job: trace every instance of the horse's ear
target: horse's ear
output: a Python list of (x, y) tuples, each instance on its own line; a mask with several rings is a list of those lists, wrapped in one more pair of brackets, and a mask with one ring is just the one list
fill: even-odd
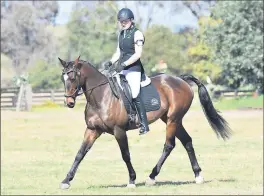
[(80, 57), (80, 56), (75, 60), (74, 65), (77, 65), (79, 61)]
[(58, 57), (58, 58), (60, 61), (60, 62), (64, 68), (66, 66), (66, 62)]

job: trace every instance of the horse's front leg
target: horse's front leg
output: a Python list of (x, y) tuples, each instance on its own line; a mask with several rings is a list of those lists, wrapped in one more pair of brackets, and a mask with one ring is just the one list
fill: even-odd
[(101, 132), (99, 133), (98, 131), (89, 129), (87, 128), (84, 135), (84, 139), (80, 148), (76, 156), (71, 168), (68, 173), (66, 177), (62, 182), (60, 186), (61, 189), (66, 189), (70, 187), (70, 182), (74, 177), (78, 167), (80, 163), (86, 154), (91, 148), (95, 141), (101, 134)]
[(128, 187), (135, 187), (135, 184), (136, 174), (130, 160), (130, 155), (129, 151), (128, 142), (126, 131), (119, 128), (115, 128), (114, 134), (117, 141), (119, 145), (121, 151), (122, 157), (127, 166), (127, 167), (129, 174), (129, 182), (127, 186)]

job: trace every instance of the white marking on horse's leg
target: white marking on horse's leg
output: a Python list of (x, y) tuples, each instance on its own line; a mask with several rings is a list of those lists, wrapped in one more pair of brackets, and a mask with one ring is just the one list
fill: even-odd
[(202, 177), (201, 173), (201, 171), (197, 177), (195, 177), (195, 180), (196, 184), (202, 184), (204, 182), (204, 178)]
[(152, 178), (148, 177), (145, 182), (145, 186), (150, 186), (155, 185), (156, 182), (155, 179), (150, 179)]
[(127, 184), (127, 188), (136, 188), (136, 185), (134, 184)]
[(61, 183), (60, 186), (61, 189), (68, 189), (70, 186), (70, 184), (65, 183)]

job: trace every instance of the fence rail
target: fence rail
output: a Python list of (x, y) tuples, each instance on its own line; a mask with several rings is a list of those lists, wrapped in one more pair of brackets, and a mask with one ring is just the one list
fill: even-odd
[(7, 109), (11, 110), (16, 108), (16, 104), (19, 90), (18, 86), (16, 89), (16, 87), (12, 87), (10, 88), (1, 88), (1, 109)]
[(217, 90), (219, 91), (214, 91), (213, 95), (215, 98), (222, 97), (220, 96), (229, 98), (232, 97), (238, 97), (253, 96), (257, 94), (257, 91), (255, 90)]
[[(31, 98), (32, 96), (31, 104), (34, 105), (40, 105), (44, 104), (48, 102), (53, 102), (59, 105), (64, 105), (64, 101), (65, 99), (64, 95), (64, 91), (63, 89), (53, 90), (44, 90), (40, 89), (42, 90), (32, 91), (32, 92)], [(15, 110), (16, 109), (19, 91), (19, 88), (1, 88), (1, 109), (5, 110), (6, 109), (11, 110)], [(76, 98), (78, 104), (85, 104), (86, 100), (84, 95), (83, 95)]]
[[(64, 95), (64, 90), (62, 89), (57, 89), (47, 90), (39, 89), (41, 90), (32, 91), (31, 96), (30, 94), (31, 104), (32, 106), (36, 105), (40, 105), (44, 104), (48, 102), (52, 102), (57, 104), (60, 105), (64, 105), (65, 98)], [(9, 88), (1, 88), (1, 109), (13, 110), (16, 109), (18, 99), (19, 89), (20, 88), (15, 87), (11, 87)], [(221, 96), (226, 97), (236, 97), (249, 96), (253, 96), (257, 93), (256, 92), (255, 90), (223, 90), (219, 91), (215, 91), (212, 95), (216, 98)], [(85, 104), (86, 100), (84, 95), (83, 95), (76, 98), (78, 104)]]

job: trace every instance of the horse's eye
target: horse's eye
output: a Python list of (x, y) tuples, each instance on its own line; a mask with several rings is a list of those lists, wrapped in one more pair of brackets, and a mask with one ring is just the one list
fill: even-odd
[(75, 80), (75, 74), (76, 73), (72, 72), (68, 74), (68, 78), (72, 81)]

